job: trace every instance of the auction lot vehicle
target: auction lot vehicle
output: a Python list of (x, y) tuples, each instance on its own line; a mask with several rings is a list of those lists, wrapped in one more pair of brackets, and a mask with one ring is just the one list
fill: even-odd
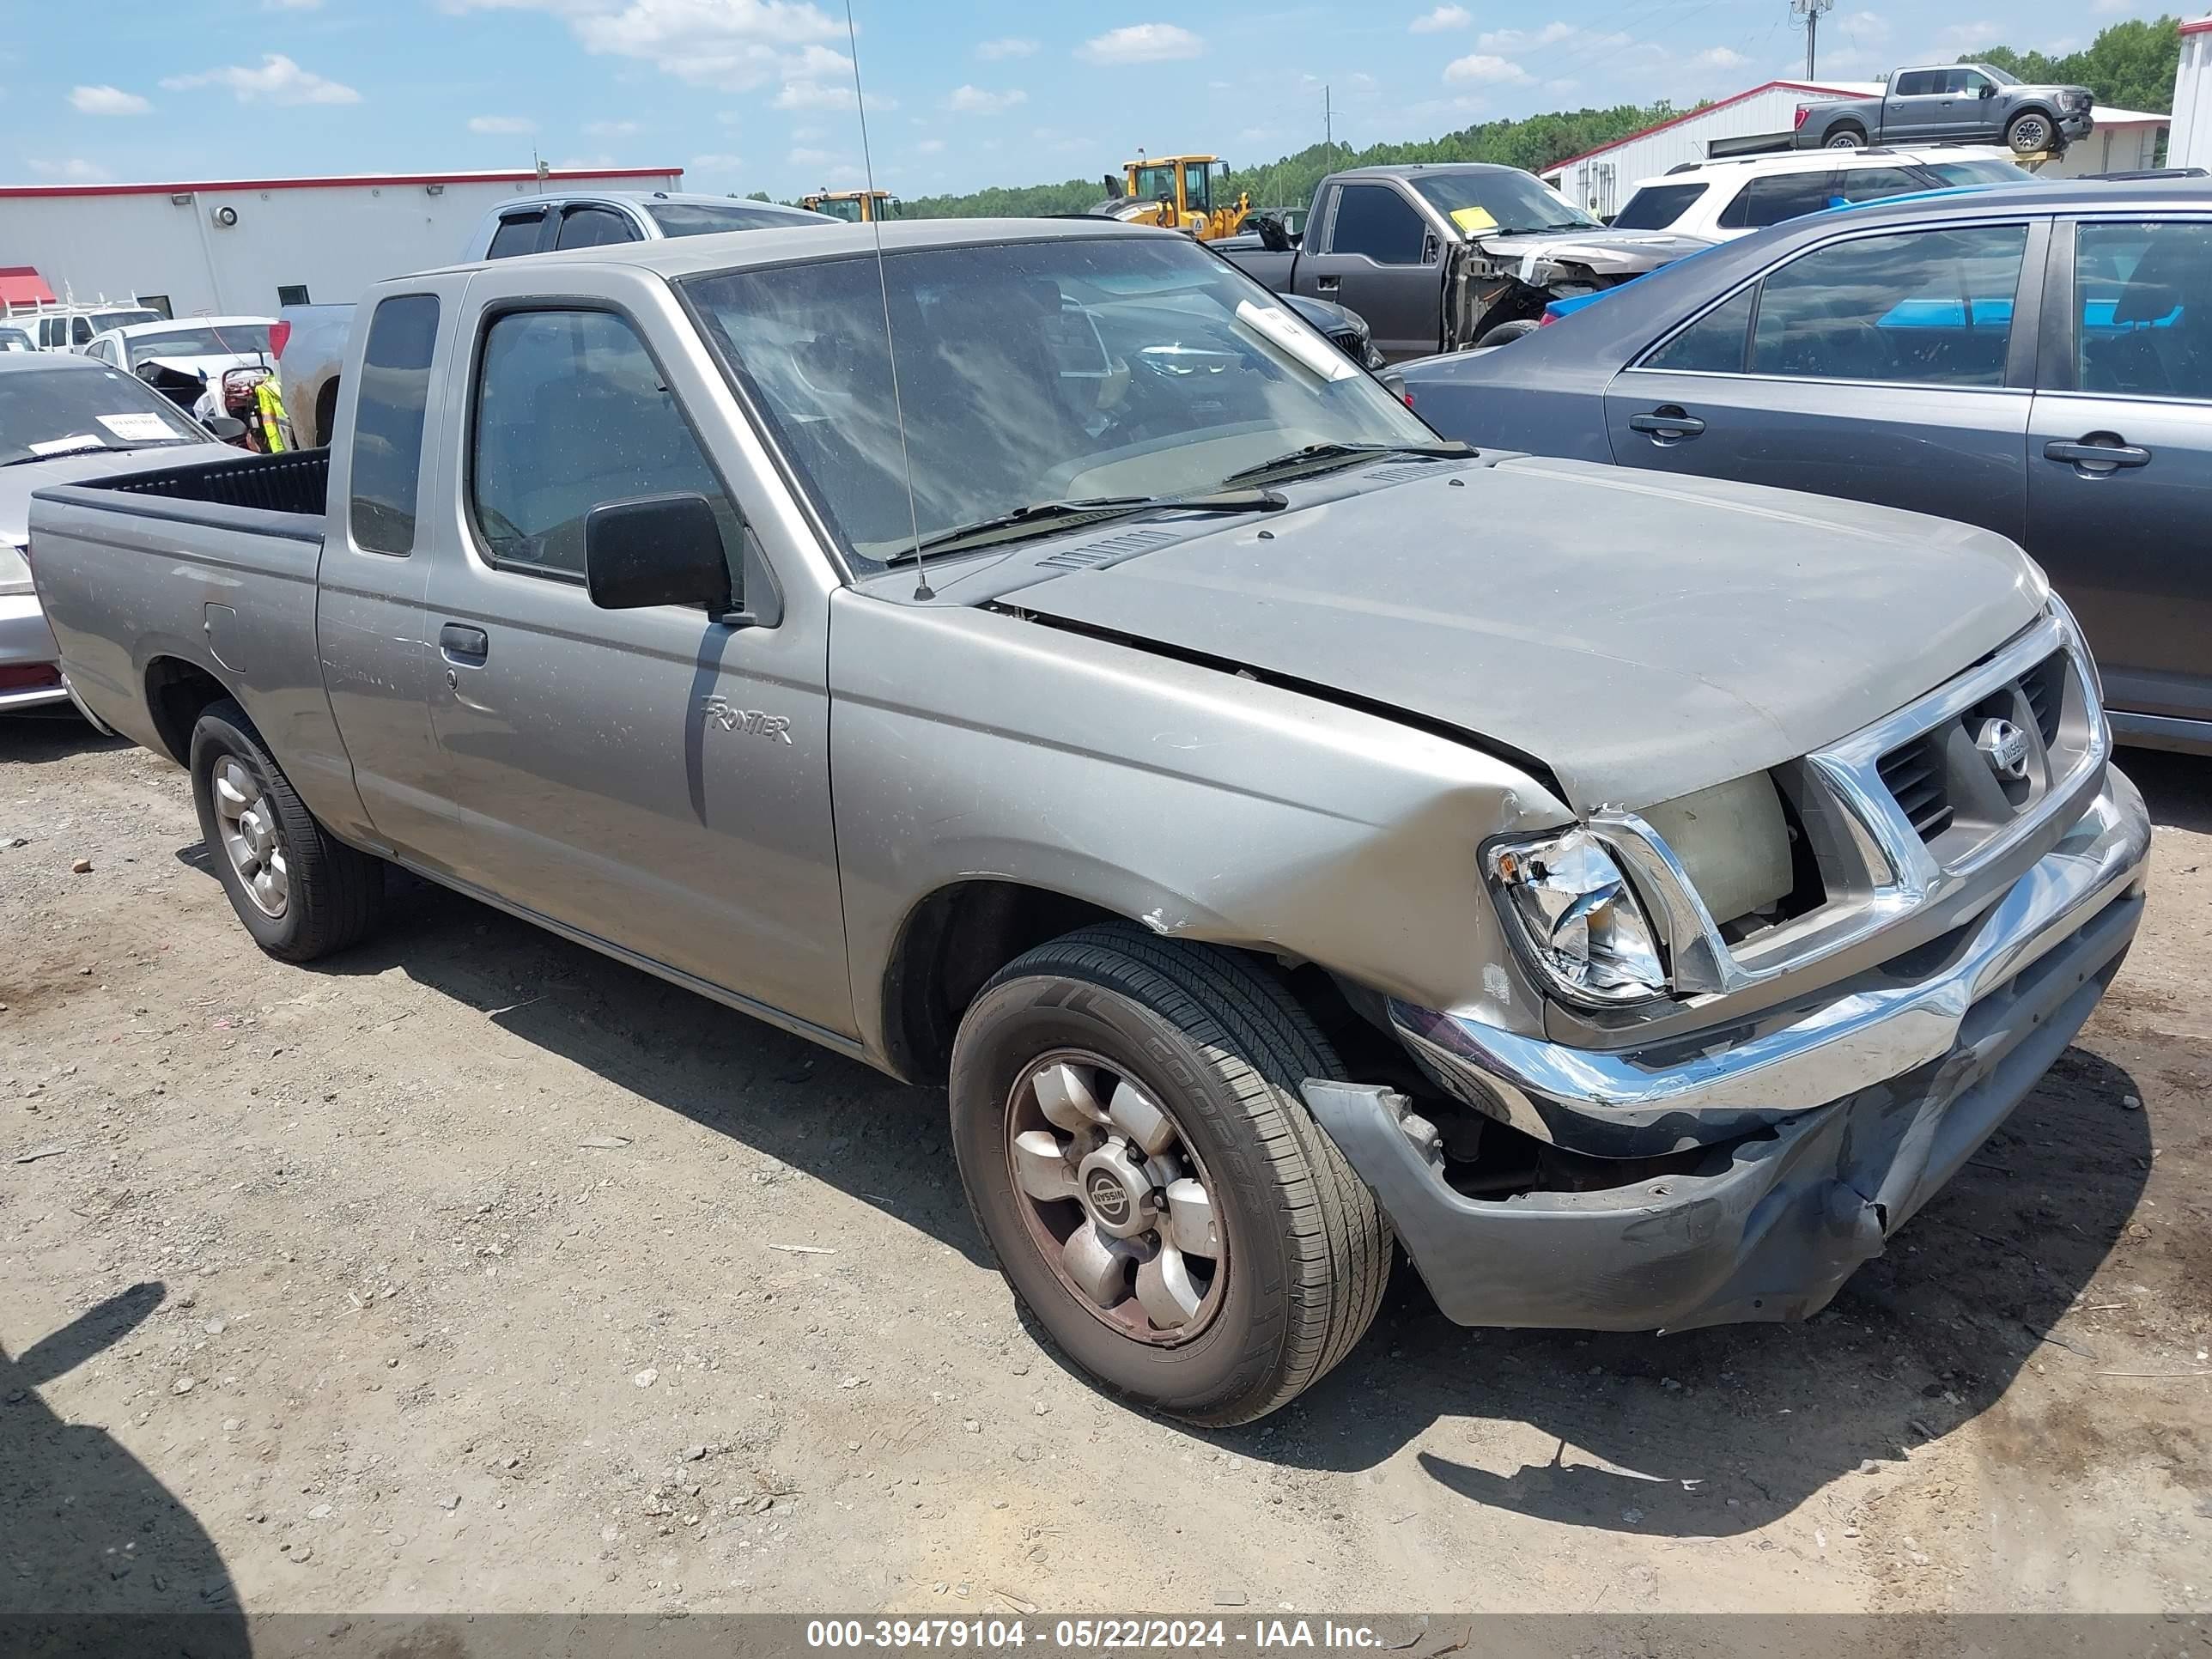
[(1873, 143), (2002, 143), (2018, 155), (2058, 152), (2094, 129), (2092, 92), (2085, 87), (2027, 85), (1995, 65), (1946, 64), (1897, 70), (1890, 75), (1881, 94), (1870, 98), (1819, 101), (1797, 106), (1794, 142), (1799, 149), (1850, 149)]
[[(764, 228), (827, 226), (840, 217), (778, 204), (700, 193), (596, 191), (545, 194), (508, 201), (485, 216), (459, 256), (463, 260), (495, 260), (543, 252)], [(290, 415), (299, 448), (318, 448), (329, 443), (336, 412), (341, 362), (352, 330), (354, 307), (349, 304), (286, 307), (281, 312), (277, 347), (283, 404)]]
[(1294, 241), (1278, 222), (1255, 217), (1250, 232), (1212, 244), (1242, 269), (1277, 291), (1348, 305), (1367, 319), (1379, 349), (1390, 360), (1504, 342), (1533, 329), (1549, 300), (1607, 289), (1710, 245), (1704, 240), (1657, 232), (1613, 232), (1519, 168), (1468, 163), (1364, 167), (1330, 175), (1317, 186), (1304, 238)]
[(1343, 1358), (1375, 1315), (1397, 1238), (1457, 1321), (1643, 1329), (1810, 1315), (1969, 1157), (2068, 1042), (2118, 969), (2141, 915), (2148, 819), (2109, 753), (2094, 671), (2069, 616), (2003, 538), (1881, 507), (1443, 445), (1372, 378), (1187, 235), (1079, 220), (934, 222), (633, 246), (433, 272), (371, 290), (329, 455), (255, 458), (40, 494), (32, 563), (71, 679), (102, 720), (189, 769), (212, 864), (248, 932), (287, 960), (339, 949), (368, 927), (388, 860), (908, 1080), (947, 1079), (955, 1153), (979, 1225), (1013, 1288), (1061, 1349), (1113, 1390), (1194, 1422), (1239, 1422), (1279, 1407)]
[(1814, 490), (1973, 522), (2023, 544), (2080, 617), (2101, 669), (2112, 724), (2126, 742), (2212, 753), (2212, 577), (2201, 554), (2204, 502), (2212, 497), (2212, 185), (2185, 178), (2165, 182), (2045, 181), (1801, 217), (1601, 297), (1506, 353), (1404, 366), (1420, 414), (1447, 435), (1666, 473)]
[(888, 222), (902, 216), (902, 204), (890, 191), (881, 190), (852, 190), (835, 191), (825, 189), (800, 198), (800, 207), (808, 211), (848, 223)]
[(88, 357), (65, 352), (0, 352), (0, 716), (66, 707), (71, 697), (58, 663), (58, 648), (40, 609), (25, 557), (30, 498), (38, 487), (76, 479), (103, 478), (236, 454), (138, 380)]
[(1202, 241), (1225, 238), (1241, 234), (1251, 210), (1248, 195), (1215, 199), (1217, 178), (1227, 173), (1228, 163), (1209, 154), (1146, 158), (1140, 153), (1139, 160), (1125, 162), (1121, 173), (1103, 176), (1107, 198), (1092, 211), (1129, 223), (1184, 229)]
[(1842, 204), (1856, 204), (1938, 189), (2032, 181), (2034, 177), (2001, 151), (1960, 146), (1778, 153), (1680, 165), (1663, 175), (1639, 182), (1612, 222), (1616, 229), (1663, 230), (1717, 241), (1732, 240), (1778, 222)]

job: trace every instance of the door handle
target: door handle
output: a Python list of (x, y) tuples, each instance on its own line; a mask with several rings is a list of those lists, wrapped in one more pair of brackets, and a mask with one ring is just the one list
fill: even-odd
[(1700, 418), (1690, 416), (1679, 407), (1668, 405), (1648, 413), (1632, 416), (1629, 422), (1630, 429), (1650, 434), (1656, 444), (1680, 442), (1695, 437), (1705, 431), (1705, 422)]
[(439, 642), (441, 653), (448, 662), (468, 666), (482, 665), (488, 659), (489, 641), (487, 634), (480, 629), (455, 623), (447, 623), (440, 629)]
[[(2093, 434), (2081, 441), (2050, 441), (2044, 447), (2045, 459), (2072, 465), (2097, 476), (2119, 469), (2143, 466), (2152, 462), (2152, 453), (2145, 448), (2118, 442), (2116, 434)], [(2095, 438), (2112, 435), (2112, 442), (2096, 442)]]
[(1340, 287), (1340, 277), (1336, 275), (1323, 274), (1316, 276), (1316, 287), (1325, 291), (1335, 291)]

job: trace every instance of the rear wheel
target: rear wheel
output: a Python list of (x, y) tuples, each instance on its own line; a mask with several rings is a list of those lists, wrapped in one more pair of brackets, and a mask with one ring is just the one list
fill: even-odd
[(2051, 148), (2054, 128), (2049, 118), (2039, 112), (2027, 111), (2015, 117), (2007, 127), (2005, 137), (2008, 146), (2014, 155), (2035, 155)]
[(955, 1152), (977, 1220), (1016, 1294), (1061, 1350), (1110, 1390), (1177, 1418), (1214, 1426), (1249, 1421), (1282, 1406), (1345, 1358), (1374, 1317), (1390, 1267), (1390, 1235), (1372, 1196), (1305, 1109), (1297, 1090), (1304, 1078), (1340, 1074), (1326, 1041), (1283, 988), (1234, 955), (1113, 926), (1072, 933), (1018, 958), (985, 988), (963, 1020), (953, 1054), (951, 1099)]
[(1841, 149), (1853, 149), (1864, 147), (1867, 142), (1865, 132), (1856, 126), (1844, 126), (1832, 131), (1824, 141), (1824, 148)]
[(382, 892), (383, 864), (333, 838), (302, 803), (239, 705), (227, 698), (208, 707), (193, 728), (188, 762), (199, 823), (216, 873), (240, 921), (265, 951), (285, 961), (306, 962), (354, 943), (369, 929)]

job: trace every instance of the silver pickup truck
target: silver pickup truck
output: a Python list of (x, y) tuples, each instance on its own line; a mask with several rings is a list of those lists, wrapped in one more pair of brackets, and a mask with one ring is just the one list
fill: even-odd
[(1014, 1290), (1065, 1352), (1116, 1392), (1193, 1422), (1231, 1424), (1277, 1408), (1344, 1358), (1375, 1315), (1397, 1241), (1455, 1321), (1645, 1330), (1810, 1315), (1945, 1182), (2063, 1048), (2119, 967), (2142, 915), (2148, 819), (2110, 753), (2094, 667), (2038, 570), (2000, 536), (1881, 507), (1447, 445), (1268, 294), (1180, 234), (1079, 221), (919, 222), (838, 228), (610, 247), (439, 271), (378, 286), (363, 303), (332, 449), (48, 489), (33, 499), (31, 564), (72, 684), (100, 718), (189, 769), (212, 862), (246, 929), (276, 956), (304, 960), (361, 937), (393, 863), (908, 1080), (947, 1083), (957, 1158), (978, 1224)]

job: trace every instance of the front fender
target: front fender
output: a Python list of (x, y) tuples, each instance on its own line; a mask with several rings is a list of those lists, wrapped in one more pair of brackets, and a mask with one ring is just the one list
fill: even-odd
[(1538, 1030), (1541, 1007), (1508, 949), (1478, 871), (1476, 848), (1492, 835), (1570, 822), (1570, 810), (1522, 770), (1468, 742), (1218, 670), (994, 611), (902, 605), (848, 590), (833, 599), (831, 772), (855, 1004), (871, 1052), (884, 1053), (882, 985), (898, 939), (915, 908), (939, 890), (977, 878), (1008, 881), (1083, 901), (1170, 935), (1310, 959), (1387, 994), (1418, 995), (1516, 1030)]

